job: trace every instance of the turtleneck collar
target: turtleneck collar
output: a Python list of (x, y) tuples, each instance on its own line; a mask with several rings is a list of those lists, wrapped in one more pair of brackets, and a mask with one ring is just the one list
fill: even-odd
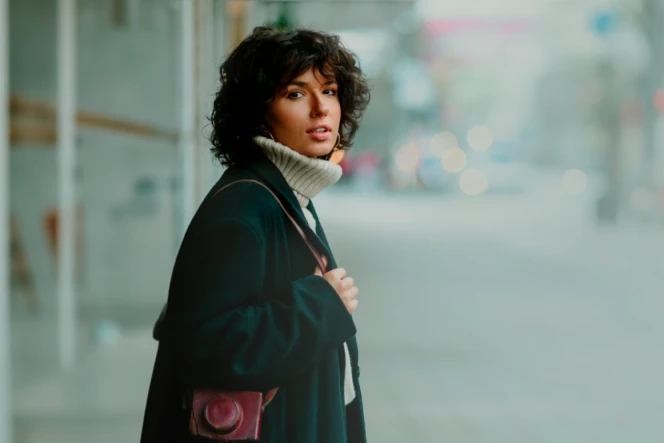
[(253, 140), (280, 171), (293, 191), (301, 207), (305, 208), (312, 199), (327, 187), (337, 182), (342, 174), (342, 168), (338, 165), (326, 160), (304, 156), (284, 145), (265, 137), (255, 136)]

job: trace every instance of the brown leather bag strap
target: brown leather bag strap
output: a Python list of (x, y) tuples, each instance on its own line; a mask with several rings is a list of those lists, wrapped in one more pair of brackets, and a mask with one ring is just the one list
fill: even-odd
[(285, 214), (291, 222), (307, 245), (310, 250), (316, 259), (323, 274), (326, 274), (326, 267), (321, 256), (308, 239), (302, 228), (298, 225), (296, 221), (288, 212), (280, 200), (268, 186), (257, 180), (249, 179), (242, 179), (230, 183), (224, 186), (214, 193), (212, 197), (213, 198), (222, 191), (235, 184), (245, 182), (258, 184), (267, 190), (274, 198), (278, 203)]
[[(221, 188), (212, 195), (213, 198), (222, 191), (235, 184), (245, 182), (258, 184), (267, 190), (274, 198), (278, 203), (285, 214), (294, 226), (301, 237), (305, 242), (317, 261), (322, 273), (326, 274), (326, 266), (321, 256), (308, 239), (302, 228), (298, 225), (296, 221), (288, 212), (280, 200), (268, 186), (257, 180), (249, 179), (244, 179), (229, 183)], [(265, 408), (274, 398), (279, 388), (273, 388), (266, 393), (263, 400), (262, 408)]]

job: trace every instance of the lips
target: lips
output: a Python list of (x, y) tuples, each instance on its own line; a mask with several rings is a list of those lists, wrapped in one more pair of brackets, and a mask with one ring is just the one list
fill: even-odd
[(319, 133), (327, 132), (331, 132), (332, 128), (326, 125), (317, 125), (313, 127), (308, 129), (307, 132), (308, 133), (316, 132)]
[(327, 140), (330, 136), (332, 131), (330, 127), (326, 125), (317, 125), (317, 126), (310, 128), (307, 132), (312, 138), (318, 141), (323, 141)]

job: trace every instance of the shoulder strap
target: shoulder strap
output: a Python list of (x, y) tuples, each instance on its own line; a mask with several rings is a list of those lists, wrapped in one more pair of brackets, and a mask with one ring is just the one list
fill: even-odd
[(316, 259), (323, 274), (326, 274), (326, 267), (321, 256), (308, 239), (303, 229), (299, 226), (294, 218), (288, 212), (280, 200), (268, 186), (258, 180), (248, 179), (242, 179), (229, 183), (221, 188), (212, 195), (212, 198), (227, 188), (235, 184), (245, 182), (258, 184), (267, 190), (274, 198), (290, 221), (296, 229), (301, 237), (305, 242)]

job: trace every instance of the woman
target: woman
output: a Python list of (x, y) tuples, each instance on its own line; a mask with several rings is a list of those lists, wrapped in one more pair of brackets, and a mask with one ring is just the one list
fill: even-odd
[[(358, 288), (344, 270), (337, 267), (311, 199), (340, 178), (342, 168), (328, 160), (334, 151), (350, 147), (370, 94), (355, 57), (340, 44), (338, 37), (308, 30), (279, 31), (261, 26), (237, 47), (220, 68), (222, 85), (216, 96), (212, 117), (212, 152), (228, 169), (204, 200), (188, 228), (175, 263), (149, 397), (143, 429), (142, 442), (206, 441), (189, 433), (191, 402), (184, 393), (203, 388), (263, 392), (279, 387), (277, 394), (263, 412), (260, 441), (274, 443), (353, 443), (366, 441), (359, 377), (358, 352), (352, 315), (357, 307)], [(327, 271), (324, 275), (315, 258), (283, 210), (289, 213), (327, 264)], [(256, 180), (270, 189), (254, 183), (238, 180)]]

